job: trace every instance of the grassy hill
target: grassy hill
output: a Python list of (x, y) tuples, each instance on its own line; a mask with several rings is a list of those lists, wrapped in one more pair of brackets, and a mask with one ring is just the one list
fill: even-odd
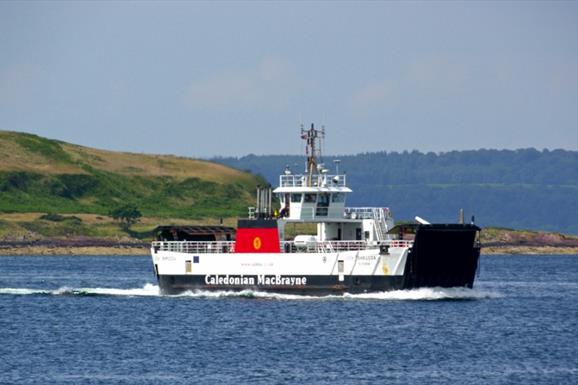
[[(179, 157), (114, 152), (85, 147), (23, 133), (0, 131), (0, 254), (57, 254), (146, 253), (152, 229), (162, 223), (186, 224), (201, 223), (218, 224), (223, 217), (225, 225), (234, 225), (234, 217), (246, 215), (246, 207), (254, 204), (253, 193), (257, 184), (265, 184), (265, 179), (216, 163)], [(487, 252), (533, 252), (554, 253), (563, 251), (575, 253), (578, 248), (578, 238), (549, 233), (516, 231), (504, 229), (485, 229), (481, 236)], [(126, 203), (135, 204), (144, 217), (128, 231), (122, 230), (109, 215), (110, 210)], [(262, 159), (259, 164), (277, 165), (274, 176), (286, 163)]]
[(115, 152), (95, 149), (44, 138), (30, 134), (4, 131), (0, 131), (0, 213), (46, 213), (107, 215), (111, 209), (127, 203), (135, 204), (145, 217), (196, 219), (207, 217), (226, 217), (246, 214), (246, 207), (254, 203), (253, 192), (257, 184), (264, 184), (263, 180), (249, 173), (211, 162), (180, 157)]

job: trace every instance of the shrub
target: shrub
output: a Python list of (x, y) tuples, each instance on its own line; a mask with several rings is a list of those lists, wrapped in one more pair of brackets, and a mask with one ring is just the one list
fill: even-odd
[(138, 208), (133, 204), (127, 204), (116, 208), (110, 211), (109, 215), (115, 220), (119, 222), (120, 227), (125, 230), (129, 230), (130, 226), (138, 222), (142, 215)]

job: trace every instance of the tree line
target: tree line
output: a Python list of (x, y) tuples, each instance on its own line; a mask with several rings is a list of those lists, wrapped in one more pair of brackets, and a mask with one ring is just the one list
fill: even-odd
[[(325, 156), (323, 160), (326, 167), (335, 172), (334, 160), (339, 159), (339, 172), (347, 175), (348, 184), (355, 192), (348, 198), (348, 205), (356, 206), (365, 205), (390, 207), (398, 219), (410, 219), (417, 215), (429, 218), (433, 221), (456, 221), (458, 211), (462, 208), (481, 225), (578, 233), (578, 151), (556, 150), (539, 150), (530, 148), (514, 150), (488, 150), (454, 151), (442, 153), (424, 153), (417, 151), (364, 153), (353, 155)], [(233, 167), (262, 175), (275, 187), (278, 183), (278, 178), (287, 165), (295, 173), (302, 173), (304, 169), (304, 157), (292, 155), (266, 155), (260, 156), (251, 154), (243, 157), (217, 158), (213, 160)]]

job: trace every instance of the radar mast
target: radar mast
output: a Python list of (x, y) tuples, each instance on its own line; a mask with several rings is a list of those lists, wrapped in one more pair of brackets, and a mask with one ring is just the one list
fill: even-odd
[(312, 186), (313, 175), (317, 175), (323, 167), (322, 160), (322, 141), (325, 136), (324, 126), (319, 130), (314, 128), (314, 124), (312, 122), (311, 129), (305, 130), (302, 124), (301, 126), (301, 138), (306, 141), (306, 146), (305, 151), (307, 158), (306, 169), (305, 171), (307, 175), (307, 186), (310, 187)]

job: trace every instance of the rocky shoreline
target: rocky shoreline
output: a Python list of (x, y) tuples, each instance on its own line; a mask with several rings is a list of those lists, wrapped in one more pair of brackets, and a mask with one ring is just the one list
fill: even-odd
[(78, 239), (45, 239), (30, 241), (0, 241), (0, 255), (149, 255), (150, 243), (146, 242), (131, 240), (114, 240), (95, 238), (82, 238)]
[(481, 255), (485, 255), (578, 255), (578, 247), (549, 246), (491, 246), (489, 247), (482, 247)]

